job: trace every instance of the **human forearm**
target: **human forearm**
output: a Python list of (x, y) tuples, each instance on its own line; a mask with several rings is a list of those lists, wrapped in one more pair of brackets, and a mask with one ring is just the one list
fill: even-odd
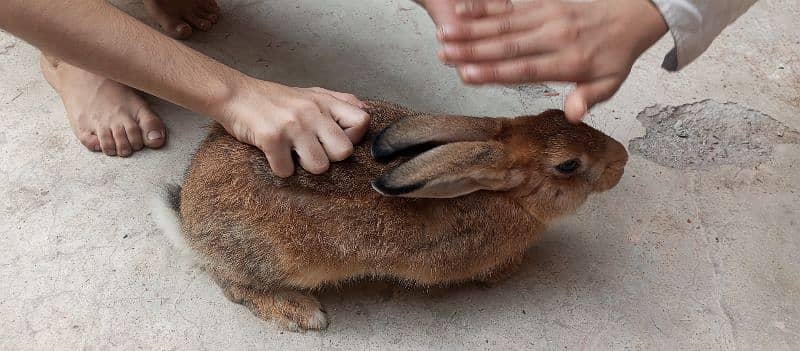
[(194, 111), (215, 118), (222, 118), (221, 110), (240, 82), (247, 79), (244, 75), (213, 60), (202, 54), (166, 37), (102, 0), (62, 1), (34, 0), (7, 0), (0, 3), (0, 27), (29, 42), (44, 51), (77, 66), (165, 99)]
[(300, 165), (310, 173), (326, 172), (330, 161), (340, 161), (352, 155), (353, 144), (360, 140), (369, 126), (369, 117), (360, 107), (361, 103), (355, 96), (318, 88), (294, 88), (250, 78), (162, 35), (102, 0), (62, 1), (38, 0), (7, 0), (0, 3), (0, 26), (45, 51), (76, 66), (160, 97), (199, 113), (212, 117), (223, 125), (227, 131), (240, 141), (261, 148), (276, 175), (289, 177), (295, 170), (291, 152), (298, 154)]

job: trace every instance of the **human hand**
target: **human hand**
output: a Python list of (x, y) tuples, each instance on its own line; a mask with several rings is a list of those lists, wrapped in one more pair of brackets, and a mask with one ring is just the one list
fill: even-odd
[(462, 17), (455, 12), (456, 5), (462, 1), (460, 0), (414, 0), (416, 3), (425, 8), (435, 24), (440, 25), (447, 22), (454, 22), (460, 20)]
[(360, 108), (362, 104), (358, 98), (350, 94), (341, 93), (319, 88), (296, 88), (246, 77), (245, 82), (225, 105), (218, 120), (228, 132), (240, 141), (257, 147), (263, 151), (274, 173), (280, 177), (287, 177), (293, 174), (295, 168), (291, 155), (292, 149), (297, 153), (300, 165), (307, 171), (314, 174), (324, 173), (329, 167), (330, 162), (344, 160), (352, 154), (354, 144), (360, 141), (368, 129), (370, 116)]
[(508, 0), (458, 0), (451, 9), (459, 16), (458, 20), (440, 24), (437, 35), (444, 45), (438, 55), (443, 62), (456, 65), (461, 79), (468, 84), (500, 83), (505, 84), (556, 81), (577, 83), (576, 87), (565, 100), (565, 113), (570, 121), (578, 123), (592, 106), (613, 96), (627, 77), (636, 59), (666, 33), (668, 28), (658, 9), (648, 0), (609, 0), (585, 2), (575, 2), (559, 0), (536, 0), (514, 3)]

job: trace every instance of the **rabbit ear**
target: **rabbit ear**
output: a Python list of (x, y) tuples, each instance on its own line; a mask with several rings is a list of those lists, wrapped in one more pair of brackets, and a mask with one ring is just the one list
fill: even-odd
[(433, 198), (451, 198), (482, 190), (505, 190), (510, 189), (522, 183), (524, 177), (521, 171), (512, 169), (500, 144), (496, 142), (457, 142), (436, 147), (406, 162), (372, 182), (373, 189), (384, 195), (408, 197)]
[(380, 161), (387, 161), (402, 151), (422, 146), (432, 146), (459, 141), (486, 141), (499, 134), (503, 126), (502, 121), (495, 118), (484, 118), (457, 116), (442, 116), (417, 115), (404, 118), (394, 123), (385, 129), (375, 138), (371, 150), (373, 158)]

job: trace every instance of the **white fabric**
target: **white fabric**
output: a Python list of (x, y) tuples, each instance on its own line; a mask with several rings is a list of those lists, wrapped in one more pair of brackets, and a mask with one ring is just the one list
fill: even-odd
[(758, 0), (651, 0), (657, 7), (665, 19), (676, 46), (666, 56), (662, 65), (666, 70), (675, 71), (681, 69), (693, 61), (707, 49), (724, 28), (733, 22), (750, 8)]

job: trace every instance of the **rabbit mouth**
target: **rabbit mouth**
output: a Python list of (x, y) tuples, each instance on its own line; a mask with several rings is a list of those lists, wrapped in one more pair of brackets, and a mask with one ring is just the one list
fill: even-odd
[(595, 184), (594, 190), (598, 192), (603, 192), (609, 190), (614, 187), (618, 184), (622, 177), (627, 160), (621, 160), (614, 162), (610, 163), (603, 172), (601, 177)]

